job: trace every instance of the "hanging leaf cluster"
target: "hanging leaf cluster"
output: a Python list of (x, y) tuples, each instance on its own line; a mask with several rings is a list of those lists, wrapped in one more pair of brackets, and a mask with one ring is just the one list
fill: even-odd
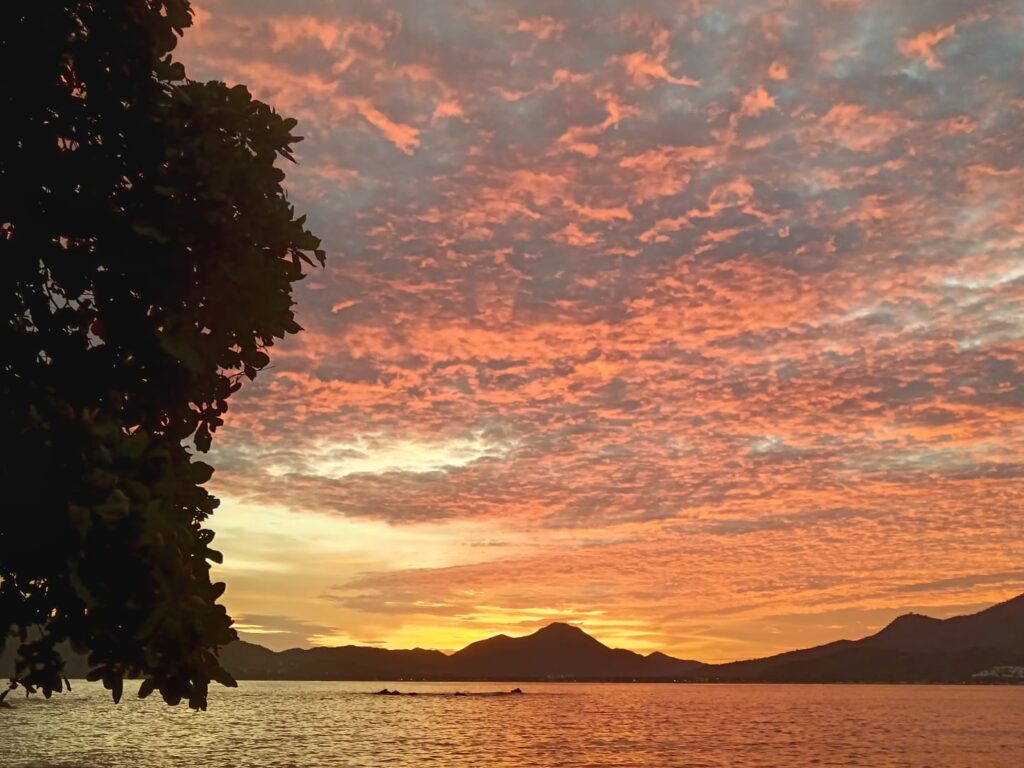
[(0, 5), (0, 66), (7, 75), (0, 97), (0, 257), (5, 272), (0, 297), (0, 433), (7, 444), (0, 470), (6, 493), (0, 517), (0, 638), (18, 649), (12, 681), (48, 695), (64, 688), (62, 648), (87, 654), (92, 672), (119, 698), (126, 678), (142, 679), (141, 695), (158, 690), (166, 701), (205, 709), (209, 682), (234, 683), (217, 662), (216, 649), (236, 637), (225, 609), (216, 603), (225, 586), (211, 583), (209, 563), (220, 561), (204, 523), (218, 503), (203, 487), (213, 470), (194, 456), (209, 449), (231, 394), (268, 364), (272, 343), (300, 330), (293, 314), (292, 285), (325, 254), (285, 196), (281, 166), (294, 159), (295, 123), (254, 98), (245, 87), (191, 81), (170, 53), (192, 18), (187, 0), (65, 1)]

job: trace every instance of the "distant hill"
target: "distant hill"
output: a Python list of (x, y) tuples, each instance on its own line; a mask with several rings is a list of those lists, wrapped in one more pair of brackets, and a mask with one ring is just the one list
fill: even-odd
[(1024, 594), (975, 614), (940, 620), (917, 614), (908, 614), (898, 618), (878, 633), (861, 641), (864, 645), (877, 648), (915, 652), (959, 652), (984, 647), (1003, 651), (1021, 653), (1024, 649)]
[(767, 658), (706, 667), (701, 676), (712, 680), (728, 680), (814, 682), (957, 682), (970, 681), (973, 674), (999, 665), (1024, 666), (1024, 594), (974, 614), (941, 620), (917, 614), (900, 616), (876, 634), (857, 641), (842, 640), (818, 647), (790, 652)]
[[(356, 646), (286, 650), (279, 653), (241, 640), (221, 649), (223, 665), (239, 679), (304, 680), (594, 680), (762, 682), (975, 682), (979, 673), (999, 667), (1024, 667), (1024, 594), (975, 614), (940, 620), (916, 614), (903, 615), (874, 635), (855, 641), (845, 640), (764, 658), (717, 665), (679, 659), (657, 652), (644, 656), (627, 650), (610, 648), (575, 626), (557, 622), (524, 637), (497, 636), (476, 642), (450, 655), (430, 650), (393, 650)], [(85, 659), (69, 658), (69, 677), (84, 677)], [(12, 666), (10, 647), (0, 658), (0, 669), (5, 671)]]
[(1000, 666), (1024, 666), (1024, 594), (976, 614), (942, 620), (911, 614), (901, 616), (875, 635), (855, 641), (845, 640), (759, 659), (717, 665), (681, 660), (658, 652), (645, 656), (626, 650), (609, 648), (577, 627), (557, 622), (524, 637), (495, 636), (471, 644), (448, 657), (435, 651), (391, 651), (353, 646), (272, 652), (259, 646), (238, 642), (222, 650), (225, 665), (240, 678), (279, 679), (579, 680), (687, 680), (747, 682), (971, 682), (974, 674)]
[(438, 651), (418, 649), (412, 650), (389, 650), (371, 647), (349, 646), (328, 648), (296, 649), (274, 652), (255, 644), (239, 641), (222, 648), (220, 656), (223, 664), (237, 679), (328, 680), (388, 680), (398, 678), (444, 678), (448, 673), (450, 657)]
[(221, 651), (223, 664), (236, 676), (243, 679), (389, 680), (399, 678), (465, 680), (582, 679), (642, 679), (682, 677), (695, 673), (706, 666), (698, 662), (677, 660), (659, 653), (646, 657), (627, 650), (609, 648), (578, 628), (556, 622), (526, 637), (497, 636), (476, 642), (449, 656), (439, 652), (419, 649), (408, 651), (349, 646), (303, 650), (295, 649), (275, 653), (261, 646), (243, 642), (232, 643)]
[(449, 657), (452, 672), (462, 678), (499, 679), (644, 679), (667, 677), (683, 677), (695, 673), (705, 666), (699, 662), (678, 660), (663, 654), (645, 656), (626, 650), (609, 648), (577, 627), (555, 622), (528, 636), (514, 638), (501, 635), (473, 643)]

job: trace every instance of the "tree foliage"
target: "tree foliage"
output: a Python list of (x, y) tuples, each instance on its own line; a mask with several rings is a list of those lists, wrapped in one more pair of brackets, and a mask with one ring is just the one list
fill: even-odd
[(211, 583), (209, 561), (220, 562), (204, 523), (218, 503), (203, 487), (213, 470), (194, 456), (208, 449), (233, 392), (270, 362), (265, 350), (276, 340), (300, 330), (292, 314), (292, 284), (325, 255), (285, 197), (278, 158), (292, 159), (295, 120), (282, 118), (240, 86), (190, 81), (170, 53), (192, 17), (188, 0), (43, 1), (3, 3), (0, 12), (0, 65), (6, 76), (0, 97), (0, 252), (5, 276), (0, 298), (0, 391), (5, 459), (0, 465), (6, 499), (0, 517), (0, 639), (17, 644), (15, 682), (48, 695), (63, 688), (61, 646), (87, 654), (92, 671), (119, 699), (125, 678), (142, 678), (140, 696), (158, 689), (166, 701), (205, 709), (209, 681), (235, 684), (217, 661), (216, 649), (236, 637), (225, 609), (216, 603), (225, 585)]

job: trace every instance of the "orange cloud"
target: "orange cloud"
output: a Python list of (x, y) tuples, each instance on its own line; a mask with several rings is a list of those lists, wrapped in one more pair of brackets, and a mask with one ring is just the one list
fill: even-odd
[(515, 26), (516, 31), (528, 33), (540, 40), (545, 40), (558, 39), (562, 34), (566, 27), (565, 23), (555, 19), (550, 16), (543, 16), (529, 19), (520, 19)]
[(677, 85), (684, 85), (692, 87), (700, 87), (700, 81), (684, 76), (672, 76), (666, 67), (666, 63), (669, 53), (669, 34), (667, 30), (661, 29), (654, 34), (652, 40), (652, 47), (650, 51), (640, 50), (622, 56), (618, 58), (627, 72), (638, 87), (648, 89), (658, 80)]
[(593, 233), (586, 232), (580, 228), (578, 224), (573, 222), (568, 224), (562, 229), (550, 235), (551, 239), (568, 245), (580, 247), (594, 245), (600, 242), (600, 237)]
[(853, 104), (836, 104), (829, 109), (820, 122), (820, 126), (830, 138), (854, 151), (863, 152), (876, 151), (909, 127), (911, 123), (910, 119), (893, 112), (867, 113), (861, 105)]
[(779, 60), (775, 60), (771, 64), (768, 71), (769, 78), (776, 80), (785, 80), (789, 78), (789, 70), (786, 64)]
[(956, 24), (952, 24), (942, 28), (923, 32), (911, 38), (906, 38), (899, 41), (900, 51), (909, 58), (917, 57), (923, 59), (927, 68), (933, 70), (942, 69), (942, 64), (934, 48), (944, 40), (952, 38), (956, 33)]

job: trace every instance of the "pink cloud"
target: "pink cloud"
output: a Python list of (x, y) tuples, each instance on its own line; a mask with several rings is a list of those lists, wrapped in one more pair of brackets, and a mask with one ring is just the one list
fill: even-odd
[(915, 57), (923, 59), (927, 69), (936, 70), (942, 68), (942, 63), (937, 54), (935, 49), (938, 44), (956, 35), (956, 24), (952, 24), (939, 29), (921, 32), (913, 37), (899, 40), (900, 51), (906, 56), (911, 58)]
[(622, 56), (618, 59), (637, 87), (647, 89), (651, 88), (654, 82), (659, 80), (672, 84), (699, 87), (701, 81), (684, 76), (674, 76), (668, 71), (666, 64), (669, 53), (669, 34), (667, 30), (661, 29), (653, 33), (651, 50), (638, 50)]

